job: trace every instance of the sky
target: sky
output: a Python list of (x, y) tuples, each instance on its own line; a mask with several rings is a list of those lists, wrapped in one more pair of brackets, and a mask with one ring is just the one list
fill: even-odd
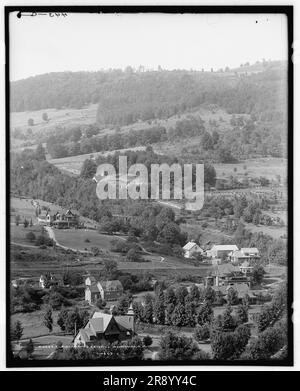
[(11, 13), (10, 18), (10, 79), (13, 81), (44, 73), (63, 71), (93, 71), (112, 68), (124, 68), (129, 65), (136, 68), (141, 64), (149, 69), (157, 69), (158, 65), (165, 69), (183, 69), (206, 70), (224, 68), (228, 66), (232, 68), (246, 62), (254, 63), (258, 60), (287, 60), (287, 20), (284, 14), (164, 14), (82, 14), (70, 13), (65, 17), (52, 17), (45, 15), (17, 17), (17, 13)]

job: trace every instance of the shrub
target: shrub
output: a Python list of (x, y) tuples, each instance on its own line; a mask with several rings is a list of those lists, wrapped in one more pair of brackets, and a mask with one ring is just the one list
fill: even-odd
[(210, 329), (209, 324), (206, 323), (202, 325), (197, 325), (196, 328), (194, 335), (195, 338), (198, 342), (208, 340), (210, 336)]
[(31, 231), (26, 234), (26, 239), (30, 241), (30, 242), (34, 242), (36, 238), (35, 234)]
[(153, 342), (152, 338), (148, 335), (147, 335), (143, 338), (143, 342), (146, 347), (151, 346)]

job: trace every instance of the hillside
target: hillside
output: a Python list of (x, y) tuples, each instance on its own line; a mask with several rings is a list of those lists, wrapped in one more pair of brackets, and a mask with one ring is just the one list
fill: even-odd
[(193, 160), (208, 160), (214, 163), (230, 163), (251, 158), (286, 157), (286, 147), (287, 143), (286, 66), (282, 62), (246, 64), (235, 70), (226, 69), (217, 72), (177, 71), (136, 72), (132, 70), (101, 72), (54, 73), (38, 76), (12, 83), (12, 109), (16, 111), (11, 114), (12, 134), (11, 142), (13, 151), (43, 143), (46, 148), (50, 159), (59, 159), (125, 149), (144, 148), (151, 144), (159, 153), (188, 158)]

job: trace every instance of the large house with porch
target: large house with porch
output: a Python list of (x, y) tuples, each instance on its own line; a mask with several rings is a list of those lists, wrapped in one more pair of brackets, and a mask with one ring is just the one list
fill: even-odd
[(59, 212), (54, 213), (56, 214), (51, 215), (49, 211), (42, 211), (40, 215), (38, 217), (38, 223), (41, 225), (45, 225), (52, 226), (56, 228), (71, 228), (78, 227), (79, 225), (79, 217), (69, 209), (65, 213)]
[(82, 347), (106, 345), (109, 343), (131, 339), (135, 335), (134, 322), (134, 312), (131, 305), (126, 315), (119, 316), (115, 316), (101, 312), (95, 312), (84, 328), (80, 329), (74, 339), (74, 347)]
[(239, 267), (234, 265), (230, 263), (225, 263), (223, 264), (218, 264), (214, 266), (213, 271), (211, 275), (206, 277), (206, 286), (210, 285), (211, 286), (225, 286), (245, 283), (250, 287), (251, 277), (248, 273), (246, 274), (241, 271)]

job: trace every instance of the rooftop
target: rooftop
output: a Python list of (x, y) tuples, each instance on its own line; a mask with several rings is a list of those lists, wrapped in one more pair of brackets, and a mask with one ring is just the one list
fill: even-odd
[(114, 290), (123, 289), (123, 287), (120, 281), (118, 280), (112, 280), (108, 281), (101, 281), (99, 282), (103, 289), (106, 290)]

